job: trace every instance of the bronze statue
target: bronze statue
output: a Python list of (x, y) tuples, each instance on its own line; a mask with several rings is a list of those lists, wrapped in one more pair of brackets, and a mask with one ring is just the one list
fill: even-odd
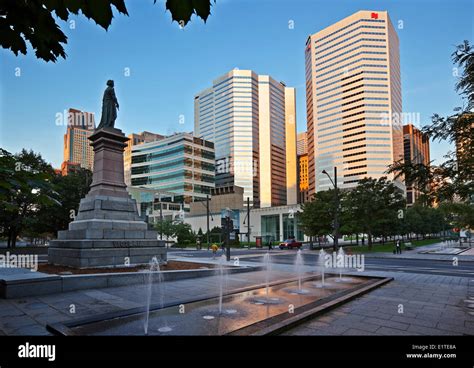
[(117, 117), (117, 111), (119, 108), (119, 104), (115, 95), (114, 86), (114, 80), (107, 80), (107, 87), (104, 92), (103, 98), (102, 109), (102, 113), (100, 123), (97, 129), (105, 128), (109, 127), (110, 128), (114, 128), (115, 121)]

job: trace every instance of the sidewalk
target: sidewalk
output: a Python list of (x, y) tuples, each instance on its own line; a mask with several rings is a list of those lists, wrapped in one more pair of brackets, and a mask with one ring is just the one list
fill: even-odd
[(371, 272), (366, 274), (395, 277), (394, 281), (338, 308), (288, 331), (283, 335), (474, 335), (474, 280), (460, 277), (381, 272)]
[(459, 260), (465, 262), (474, 262), (474, 255), (470, 252), (467, 254), (460, 253), (458, 254), (436, 254), (424, 253), (430, 251), (441, 248), (443, 246), (443, 242), (429, 245), (417, 247), (412, 250), (407, 251), (403, 251), (402, 254), (395, 254), (387, 252), (369, 253), (363, 253), (366, 258), (384, 258), (407, 259), (417, 259), (443, 261), (452, 261), (454, 257), (458, 257)]

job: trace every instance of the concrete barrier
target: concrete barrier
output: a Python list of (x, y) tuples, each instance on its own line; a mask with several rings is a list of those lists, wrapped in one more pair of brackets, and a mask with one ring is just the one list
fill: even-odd
[[(12, 278), (4, 279), (0, 279), (0, 297), (6, 299), (52, 294), (79, 290), (104, 288), (143, 284), (147, 275), (146, 271), (138, 272), (105, 273), (95, 274), (67, 275), (50, 275), (44, 274), (44, 277), (36, 277), (28, 278), (23, 276), (17, 279)], [(162, 271), (164, 281), (172, 281), (212, 276), (216, 274), (216, 269), (197, 269), (195, 270), (184, 270)], [(246, 272), (257, 271), (263, 269), (261, 266), (243, 266), (239, 267), (228, 267), (227, 272), (231, 274)], [(158, 278), (158, 273), (153, 276)]]

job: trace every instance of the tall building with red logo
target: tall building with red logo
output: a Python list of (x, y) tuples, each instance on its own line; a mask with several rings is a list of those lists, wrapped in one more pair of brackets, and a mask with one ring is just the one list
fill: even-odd
[(405, 187), (402, 181), (386, 174), (387, 167), (395, 161), (403, 158), (403, 132), (401, 88), (399, 53), (399, 41), (394, 27), (386, 11), (360, 11), (308, 37), (305, 47), (308, 152), (308, 178), (310, 195), (316, 191), (329, 189), (332, 185), (328, 177), (322, 173), (323, 169), (332, 174), (334, 166), (338, 168), (338, 186), (343, 189), (356, 186), (359, 180), (365, 177), (379, 178), (386, 175), (404, 192)]

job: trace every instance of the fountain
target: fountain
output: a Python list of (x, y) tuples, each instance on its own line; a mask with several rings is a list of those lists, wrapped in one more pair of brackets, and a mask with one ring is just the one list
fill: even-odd
[(320, 287), (323, 288), (325, 287), (325, 263), (326, 253), (322, 247), (319, 253), (318, 263), (321, 268), (321, 282)]
[[(156, 279), (157, 262), (153, 259), (148, 272), (154, 275), (148, 278), (147, 310), (126, 310), (122, 314), (112, 313), (95, 316), (86, 320), (80, 319), (46, 326), (51, 333), (66, 335), (143, 335), (143, 318), (146, 317), (145, 330), (148, 335), (199, 335), (203, 336), (237, 334), (235, 335), (266, 334), (284, 327), (284, 322), (289, 317), (295, 322), (294, 318), (303, 320), (308, 317), (308, 313), (321, 313), (321, 309), (331, 308), (333, 300), (343, 298), (348, 300), (354, 297), (354, 293), (362, 294), (391, 280), (386, 278), (351, 276), (352, 282), (339, 284), (337, 288), (327, 288), (304, 293), (299, 292), (305, 286), (320, 280), (320, 275), (315, 273), (305, 273), (303, 277), (296, 279), (272, 281), (267, 284), (253, 285), (234, 290), (226, 294), (222, 283), (222, 298), (218, 295), (211, 297), (205, 295), (185, 302), (180, 300), (169, 302), (164, 305), (150, 305), (152, 291), (150, 286)], [(173, 327), (156, 328), (165, 319)], [(254, 302), (260, 298), (268, 303), (264, 306)], [(236, 314), (228, 314), (226, 308), (237, 310)], [(303, 267), (300, 253), (297, 263), (299, 267)], [(217, 315), (217, 305), (221, 306), (222, 314)], [(290, 304), (295, 313), (288, 314)], [(279, 299), (281, 303), (274, 303), (271, 299)], [(268, 289), (269, 300), (264, 299)], [(224, 271), (219, 271), (219, 276), (224, 276)], [(185, 309), (186, 313), (181, 312)]]
[(351, 277), (342, 277), (342, 272), (343, 270), (346, 266), (346, 262), (345, 257), (346, 259), (345, 253), (342, 246), (341, 246), (338, 251), (337, 256), (337, 267), (339, 271), (339, 276), (336, 282), (345, 283), (350, 283), (352, 279)]
[(202, 316), (203, 319), (208, 320), (213, 320), (217, 314), (219, 320), (222, 315), (230, 315), (237, 314), (238, 310), (233, 308), (229, 309), (224, 309), (223, 307), (225, 295), (225, 291), (227, 287), (226, 257), (226, 255), (222, 255), (219, 259), (218, 263), (217, 274), (218, 287), (219, 293), (217, 299), (218, 306), (217, 310), (208, 310), (206, 314)]
[[(146, 309), (124, 311), (119, 315), (115, 314), (99, 315), (85, 321), (80, 319), (62, 324), (47, 325), (50, 332), (68, 335), (142, 335), (145, 329), (145, 335), (225, 335), (229, 334), (242, 335), (268, 333), (284, 328), (284, 322), (289, 316), (289, 306), (293, 307), (290, 318), (306, 319), (308, 313), (320, 313), (322, 308), (330, 308), (333, 300), (343, 298), (348, 300), (356, 294), (362, 294), (391, 280), (390, 279), (373, 277), (349, 276), (344, 280), (341, 273), (338, 277), (344, 281), (333, 287), (329, 287), (331, 275), (326, 272), (327, 264), (323, 263), (328, 256), (324, 251), (320, 252), (319, 264), (323, 265), (321, 276), (318, 272), (305, 273), (302, 252), (298, 250), (294, 265), (295, 277), (285, 280), (271, 281), (272, 264), (270, 254), (264, 256), (264, 283), (248, 286), (230, 291), (226, 284), (226, 261), (224, 257), (220, 257), (216, 270), (216, 279), (215, 288), (217, 292), (212, 296), (197, 297), (184, 303), (180, 300), (164, 303), (164, 288), (163, 275), (156, 257), (151, 260), (149, 268), (145, 274), (146, 298)], [(154, 286), (159, 287), (159, 304), (152, 305)], [(325, 288), (314, 288), (316, 281), (321, 281)], [(312, 289), (304, 289), (307, 284)]]
[[(344, 266), (344, 258), (345, 254), (342, 246), (341, 246), (338, 251), (337, 256), (337, 262), (339, 270), (339, 277), (338, 281), (341, 282), (342, 282), (342, 270)], [(342, 263), (342, 266), (340, 266), (340, 263)]]
[(270, 297), (270, 277), (272, 270), (272, 266), (271, 257), (268, 251), (264, 256), (263, 260), (265, 272), (264, 274), (265, 276), (265, 297), (261, 297), (253, 298), (252, 301), (255, 305), (271, 305), (282, 304), (282, 299), (275, 297)]
[(302, 255), (301, 250), (298, 250), (296, 255), (295, 266), (295, 272), (297, 275), (298, 280), (297, 285), (297, 290), (293, 290), (289, 293), (296, 294), (305, 294), (309, 293), (309, 291), (305, 289), (302, 288), (302, 281), (304, 270), (304, 264)]
[(266, 297), (268, 300), (269, 296), (269, 278), (271, 270), (270, 256), (271, 255), (267, 252), (264, 256), (265, 273)]
[(223, 298), (225, 277), (224, 272), (224, 265), (225, 259), (226, 261), (225, 255), (222, 255), (219, 260), (219, 278), (218, 276), (219, 284), (219, 314), (223, 313), (222, 312), (222, 302)]
[(144, 326), (144, 332), (146, 336), (148, 334), (149, 316), (151, 301), (152, 296), (153, 276), (153, 272), (159, 271), (159, 265), (158, 261), (156, 257), (153, 257), (149, 264), (149, 266), (146, 284), (146, 306)]
[[(145, 314), (144, 331), (145, 335), (148, 335), (149, 325), (149, 321), (150, 309), (153, 292), (153, 286), (154, 284), (153, 279), (155, 274), (157, 277), (159, 292), (159, 304), (160, 308), (164, 308), (164, 283), (163, 276), (160, 270), (159, 262), (156, 256), (150, 260), (146, 284), (146, 307)], [(165, 324), (163, 327), (158, 328), (158, 331), (164, 333), (173, 330), (166, 324), (166, 320), (164, 320)]]

